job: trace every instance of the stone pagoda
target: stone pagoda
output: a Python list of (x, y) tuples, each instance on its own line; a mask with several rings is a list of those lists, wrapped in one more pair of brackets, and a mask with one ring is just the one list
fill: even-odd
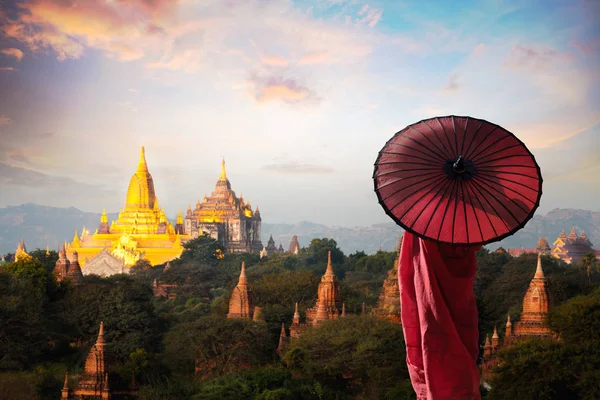
[(66, 249), (66, 245), (62, 245), (59, 254), (59, 258), (57, 261), (53, 270), (53, 273), (56, 277), (57, 281), (61, 281), (67, 278), (68, 270), (69, 270), (70, 262), (67, 257)]
[(245, 268), (245, 263), (242, 261), (241, 271), (238, 283), (232, 292), (229, 304), (229, 311), (226, 318), (239, 318), (252, 320), (255, 306), (254, 303), (254, 296), (248, 284)]
[(327, 319), (333, 319), (338, 318), (341, 314), (342, 302), (338, 280), (334, 273), (331, 261), (331, 253), (329, 250), (328, 257), (327, 267), (324, 275), (323, 275), (318, 287), (318, 298), (315, 307), (306, 310), (306, 317), (307, 323), (312, 323), (319, 314), (319, 309), (323, 302), (327, 315)]
[(152, 176), (149, 172), (145, 156), (145, 150), (142, 146), (137, 169), (131, 178), (127, 192), (125, 208), (120, 211), (117, 219), (109, 223), (105, 210), (103, 211), (98, 228), (95, 233), (91, 234), (84, 228), (80, 239), (77, 231), (67, 251), (71, 252), (75, 251), (79, 253), (81, 265), (85, 273), (86, 263), (105, 249), (113, 256), (122, 261), (124, 266), (131, 267), (139, 260), (146, 259), (153, 265), (162, 264), (180, 256), (183, 250), (182, 242), (189, 240), (189, 236), (177, 234), (173, 225), (167, 220), (164, 210), (159, 207)]
[(198, 201), (194, 210), (189, 206), (185, 219), (185, 232), (193, 238), (206, 234), (220, 242), (227, 252), (234, 253), (258, 253), (262, 250), (261, 233), (261, 217), (257, 206), (253, 212), (250, 202), (245, 202), (243, 196), (237, 197), (226, 174), (224, 159), (221, 166), (221, 173), (215, 188), (209, 197), (205, 195), (202, 201)]
[(482, 361), (482, 372), (481, 377), (482, 383), (487, 384), (491, 376), (493, 368), (497, 366), (499, 361), (496, 354), (501, 350), (513, 344), (533, 337), (540, 338), (555, 339), (556, 335), (548, 328), (547, 320), (549, 305), (549, 297), (547, 284), (542, 267), (541, 254), (538, 254), (538, 260), (535, 274), (524, 297), (521, 318), (514, 327), (508, 314), (505, 329), (504, 341), (501, 345), (500, 340), (496, 327), (495, 328), (490, 342), (489, 336), (486, 336)]
[[(398, 249), (398, 254), (394, 262), (392, 269), (389, 270), (387, 278), (383, 281), (383, 287), (376, 307), (372, 312), (375, 316), (387, 319), (395, 323), (401, 324), (400, 303), (400, 295), (398, 277), (398, 272), (400, 255), (400, 251)], [(397, 246), (400, 250), (402, 241), (402, 235), (399, 239)]]
[(69, 389), (69, 376), (67, 371), (61, 395), (61, 399), (73, 400), (86, 399), (90, 400), (119, 399), (137, 397), (137, 388), (134, 381), (129, 386), (124, 385), (115, 378), (110, 370), (111, 360), (110, 353), (106, 348), (103, 323), (101, 321), (97, 340), (88, 354), (85, 363), (85, 370), (80, 376), (77, 384), (74, 389)]
[(288, 248), (288, 253), (294, 254), (298, 254), (299, 253), (301, 248), (299, 243), (297, 235), (294, 235), (291, 240), (290, 244)]
[(589, 239), (584, 231), (582, 231), (580, 236), (578, 236), (574, 226), (568, 236), (565, 232), (564, 229), (555, 241), (552, 248), (551, 253), (554, 257), (562, 260), (569, 264), (577, 264), (582, 258), (588, 254), (594, 254), (598, 257), (597, 253)]

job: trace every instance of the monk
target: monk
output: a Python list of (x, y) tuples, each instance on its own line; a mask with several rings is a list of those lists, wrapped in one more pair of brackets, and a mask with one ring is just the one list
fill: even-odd
[(478, 340), (478, 314), (473, 288), (476, 269), (475, 253), (482, 247), (453, 246), (422, 239), (405, 231), (401, 249), (399, 267), (399, 281), (401, 300), (401, 316), (407, 351), (407, 363), (410, 376), (418, 400), (480, 400), (479, 383), (479, 373), (476, 363), (479, 351)]

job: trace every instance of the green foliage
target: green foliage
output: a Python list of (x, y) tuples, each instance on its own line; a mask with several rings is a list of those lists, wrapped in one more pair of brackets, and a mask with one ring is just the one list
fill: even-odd
[(85, 284), (75, 288), (72, 293), (63, 304), (63, 317), (73, 328), (73, 335), (92, 343), (96, 340), (100, 321), (104, 322), (106, 340), (111, 343), (111, 349), (117, 359), (123, 359), (138, 348), (153, 351), (158, 350), (160, 343), (161, 324), (153, 309), (151, 301), (153, 297), (150, 287), (144, 285), (125, 275), (116, 275), (109, 278), (103, 279), (93, 277), (85, 280)]
[(405, 361), (406, 356), (401, 326), (388, 321), (366, 316), (352, 316), (324, 322), (319, 326), (304, 333), (297, 341), (293, 342), (284, 356), (284, 360), (291, 370), (308, 380), (319, 382), (325, 387), (336, 390), (343, 390), (347, 393), (361, 394), (367, 398), (383, 398), (388, 390), (396, 386), (399, 381), (408, 379), (408, 373)]
[(49, 251), (47, 255), (46, 250), (37, 249), (29, 253), (29, 255), (36, 259), (40, 262), (42, 267), (47, 271), (51, 273), (53, 270), (59, 257), (57, 251)]
[(496, 369), (488, 399), (497, 400), (523, 398), (538, 400), (581, 399), (600, 399), (600, 350), (597, 334), (600, 329), (600, 290), (589, 295), (575, 297), (551, 312), (550, 321), (561, 336), (562, 341), (540, 340), (533, 340), (515, 345), (500, 353), (501, 363)]
[(184, 374), (192, 374), (196, 365), (201, 376), (218, 376), (235, 370), (245, 365), (251, 366), (264, 364), (272, 359), (272, 354), (269, 344), (266, 325), (240, 319), (229, 319), (219, 316), (209, 315), (191, 323), (178, 324), (165, 335), (165, 360), (167, 364), (173, 371)]

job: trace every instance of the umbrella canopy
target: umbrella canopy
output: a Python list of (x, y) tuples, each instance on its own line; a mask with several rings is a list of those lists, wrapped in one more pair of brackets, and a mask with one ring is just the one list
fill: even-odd
[(521, 229), (532, 216), (539, 205), (542, 192), (542, 182), (541, 171), (532, 154), (520, 140), (504, 128), (481, 119), (457, 116), (447, 116), (427, 119), (408, 126), (394, 135), (385, 145), (378, 155), (373, 176), (375, 189), (379, 202), (390, 217), (406, 230), (422, 238), (450, 244), (484, 244), (503, 239)]

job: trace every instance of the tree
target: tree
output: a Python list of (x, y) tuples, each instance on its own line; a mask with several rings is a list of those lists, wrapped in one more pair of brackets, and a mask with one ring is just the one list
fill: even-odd
[(272, 360), (273, 356), (269, 345), (267, 329), (266, 325), (242, 319), (228, 319), (221, 316), (210, 315), (202, 318), (192, 323), (178, 324), (165, 335), (165, 360), (167, 364), (173, 371), (189, 375), (196, 367), (199, 376), (205, 377), (218, 376), (243, 368), (260, 365)]
[(592, 283), (591, 282), (592, 269), (596, 262), (596, 255), (593, 253), (589, 253), (584, 256), (580, 261), (580, 265), (585, 269), (588, 277), (588, 282)]
[(400, 381), (408, 379), (405, 350), (402, 327), (389, 321), (367, 316), (350, 316), (324, 322), (320, 325), (305, 332), (292, 344), (284, 356), (284, 361), (292, 371), (304, 379), (318, 382), (326, 387), (347, 393), (360, 394), (366, 398), (385, 398), (387, 391), (397, 386)]

